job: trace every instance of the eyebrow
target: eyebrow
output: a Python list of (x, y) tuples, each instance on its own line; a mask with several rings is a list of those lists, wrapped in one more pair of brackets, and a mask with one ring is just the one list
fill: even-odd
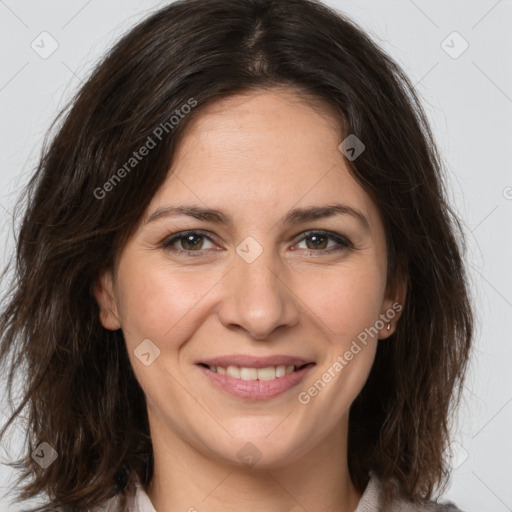
[[(349, 215), (356, 219), (359, 223), (366, 231), (370, 231), (369, 222), (362, 212), (352, 207), (341, 204), (330, 204), (321, 206), (313, 206), (302, 208), (297, 208), (288, 212), (280, 222), (280, 224), (287, 225), (325, 218), (329, 218), (338, 215)], [(166, 206), (157, 208), (144, 222), (144, 225), (154, 222), (162, 218), (180, 216), (188, 216), (196, 219), (232, 227), (233, 223), (231, 218), (220, 210), (193, 205), (181, 205), (179, 206)]]

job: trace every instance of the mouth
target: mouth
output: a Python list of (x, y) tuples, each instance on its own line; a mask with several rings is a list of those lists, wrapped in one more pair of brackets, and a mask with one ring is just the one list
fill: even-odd
[(205, 363), (199, 363), (199, 365), (210, 370), (212, 372), (227, 376), (234, 379), (246, 381), (253, 381), (257, 380), (262, 381), (271, 381), (301, 370), (306, 367), (316, 363), (307, 363), (299, 365), (286, 365), (268, 366), (259, 368), (255, 367), (241, 367), (234, 365), (223, 366), (217, 365), (209, 365)]
[(296, 364), (285, 364), (271, 365), (260, 360), (249, 366), (240, 366), (232, 364), (208, 364), (213, 361), (197, 363), (196, 365), (202, 373), (214, 387), (232, 396), (248, 400), (266, 400), (277, 396), (298, 385), (317, 363), (298, 360)]

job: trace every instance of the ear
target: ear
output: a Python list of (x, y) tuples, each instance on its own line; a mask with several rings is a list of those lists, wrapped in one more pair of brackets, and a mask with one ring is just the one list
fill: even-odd
[(384, 297), (380, 318), (385, 325), (379, 330), (379, 339), (385, 339), (392, 335), (395, 332), (397, 324), (404, 308), (406, 298), (407, 288), (404, 275), (401, 271), (393, 283), (387, 287), (385, 298)]
[(115, 299), (112, 271), (109, 269), (104, 271), (103, 271), (94, 283), (93, 287), (94, 295), (98, 304), (100, 312), (100, 321), (104, 328), (111, 330), (116, 330), (122, 327), (119, 318), (118, 310)]

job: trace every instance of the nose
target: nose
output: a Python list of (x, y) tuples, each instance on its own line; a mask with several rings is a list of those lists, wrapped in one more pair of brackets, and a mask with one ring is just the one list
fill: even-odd
[(278, 327), (292, 327), (299, 322), (300, 317), (297, 297), (287, 284), (282, 266), (270, 251), (265, 251), (254, 261), (249, 263), (239, 256), (235, 258), (234, 266), (224, 279), (224, 293), (222, 302), (218, 311), (220, 320), (224, 326), (230, 329), (237, 328), (246, 331), (250, 337), (256, 340), (267, 340)]

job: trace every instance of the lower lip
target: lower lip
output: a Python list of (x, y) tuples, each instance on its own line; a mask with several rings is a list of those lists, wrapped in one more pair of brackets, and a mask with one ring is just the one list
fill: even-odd
[(224, 390), (234, 396), (251, 400), (259, 400), (270, 399), (283, 393), (302, 381), (311, 368), (313, 368), (314, 364), (309, 364), (301, 369), (269, 381), (252, 380), (246, 381), (239, 379), (233, 378), (225, 374), (220, 374), (198, 364), (198, 368), (207, 376), (213, 384), (219, 388)]

